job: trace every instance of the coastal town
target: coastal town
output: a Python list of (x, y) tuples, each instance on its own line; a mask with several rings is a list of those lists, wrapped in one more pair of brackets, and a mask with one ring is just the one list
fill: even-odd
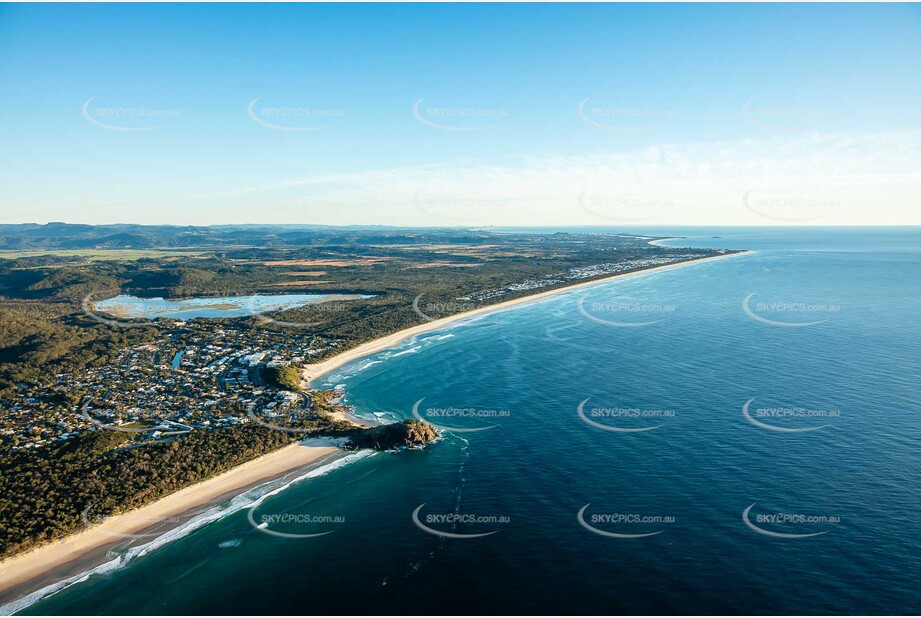
[(47, 386), (30, 389), (2, 401), (3, 423), (0, 433), (4, 450), (39, 448), (55, 441), (67, 440), (102, 427), (132, 434), (132, 447), (173, 439), (189, 431), (213, 429), (251, 422), (253, 415), (266, 419), (309, 409), (310, 399), (268, 383), (262, 378), (266, 368), (300, 364), (312, 357), (337, 347), (341, 342), (294, 329), (278, 329), (223, 325), (213, 321), (159, 320), (158, 325), (167, 323), (165, 336), (158, 341), (125, 349), (109, 365), (85, 370), (78, 374), (62, 373), (54, 375)]
[[(514, 293), (540, 289), (567, 282), (583, 280), (650, 268), (699, 258), (709, 255), (698, 251), (666, 256), (626, 260), (621, 262), (599, 264), (583, 267), (572, 268), (562, 273), (547, 275), (538, 279), (531, 279), (511, 284), (503, 288), (479, 292), (461, 297), (456, 300), (467, 302), (480, 302), (503, 297)], [(716, 254), (725, 254), (726, 250), (717, 250)]]
[[(100, 364), (76, 371), (51, 374), (43, 385), (25, 385), (0, 400), (0, 452), (42, 448), (102, 428), (124, 432), (131, 437), (125, 449), (170, 441), (193, 431), (205, 431), (254, 422), (277, 425), (311, 416), (312, 396), (299, 388), (280, 386), (265, 378), (267, 369), (290, 366), (296, 368), (325, 358), (346, 347), (348, 341), (306, 328), (286, 328), (286, 323), (260, 317), (256, 319), (188, 319), (160, 318), (154, 321), (161, 335), (153, 341), (127, 347)], [(490, 304), (516, 294), (696, 259), (715, 253), (700, 251), (686, 251), (571, 268), (559, 273), (518, 281), (501, 288), (461, 296), (455, 300)]]

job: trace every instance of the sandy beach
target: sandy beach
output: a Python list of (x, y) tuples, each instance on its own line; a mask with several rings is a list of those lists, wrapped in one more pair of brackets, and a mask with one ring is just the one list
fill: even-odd
[(341, 449), (331, 446), (308, 446), (292, 444), (209, 479), (169, 495), (151, 504), (121, 515), (113, 516), (88, 529), (0, 562), (0, 606), (25, 595), (99, 565), (106, 561), (106, 552), (113, 547), (125, 545), (130, 542), (148, 542), (157, 536), (184, 523), (210, 503), (231, 496), (309, 465), (319, 465), (341, 453)]
[[(114, 547), (124, 547), (130, 542), (141, 543), (180, 525), (210, 504), (309, 465), (319, 465), (341, 453), (342, 449), (332, 446), (308, 446), (293, 444), (253, 460), (220, 475), (174, 493), (151, 504), (122, 515), (111, 517), (86, 530), (0, 562), (0, 606), (50, 585), (86, 571), (107, 561), (106, 552)], [(473, 316), (504, 309), (581, 288), (598, 285), (618, 279), (687, 266), (701, 262), (733, 257), (741, 252), (698, 259), (604, 277), (514, 299), (428, 322), (365, 343), (322, 362), (306, 366), (303, 372), (303, 380), (307, 383), (353, 360), (396, 345), (413, 336), (431, 331)], [(338, 417), (350, 422), (362, 422), (344, 413)]]
[(375, 426), (376, 424), (355, 416), (351, 412), (343, 411), (327, 412), (327, 414), (334, 419), (348, 423), (357, 427), (366, 428)]
[(746, 251), (696, 259), (613, 275), (558, 288), (490, 305), (438, 319), (399, 331), (395, 333), (364, 343), (324, 361), (305, 366), (302, 375), (304, 381), (308, 384), (325, 374), (352, 361), (370, 354), (392, 347), (414, 336), (438, 329), (460, 320), (490, 312), (497, 311), (577, 289), (606, 283), (616, 279), (621, 279), (688, 266), (694, 264), (728, 258), (746, 253)]
[(667, 241), (678, 240), (682, 239), (682, 237), (665, 237), (667, 238), (662, 238), (654, 240), (648, 242), (649, 245), (660, 246)]

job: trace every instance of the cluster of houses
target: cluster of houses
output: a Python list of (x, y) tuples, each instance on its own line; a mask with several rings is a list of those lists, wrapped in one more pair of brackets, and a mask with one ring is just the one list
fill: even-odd
[(479, 292), (458, 298), (457, 300), (468, 302), (480, 302), (518, 292), (548, 287), (568, 281), (574, 281), (627, 272), (703, 257), (704, 253), (686, 253), (627, 260), (619, 262), (603, 263), (582, 267), (572, 268), (565, 272), (545, 276), (539, 279), (530, 279), (512, 284), (499, 289)]
[(191, 431), (224, 427), (248, 422), (252, 412), (271, 418), (296, 405), (307, 405), (296, 395), (262, 383), (262, 367), (298, 363), (338, 345), (339, 341), (322, 339), (308, 333), (280, 330), (219, 326), (213, 322), (177, 321), (161, 341), (125, 349), (116, 360), (105, 366), (55, 375), (48, 386), (40, 388), (23, 388), (18, 394), (0, 401), (3, 420), (0, 430), (0, 451), (36, 448), (104, 427), (117, 428), (131, 434), (135, 446), (174, 438)]

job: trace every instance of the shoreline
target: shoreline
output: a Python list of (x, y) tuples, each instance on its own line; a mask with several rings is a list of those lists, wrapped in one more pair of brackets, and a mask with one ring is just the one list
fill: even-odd
[(651, 240), (646, 244), (657, 246), (665, 246), (660, 243), (675, 240), (681, 240), (686, 238), (684, 237), (669, 237), (665, 238), (662, 238)]
[(609, 282), (620, 279), (733, 257), (749, 253), (747, 250), (738, 252), (705, 257), (607, 276), (509, 300), (434, 320), (393, 333), (361, 344), (323, 361), (307, 365), (302, 369), (302, 381), (310, 387), (312, 382), (326, 374), (354, 360), (393, 347), (411, 337), (438, 329), (464, 319), (490, 312), (504, 310), (517, 305), (542, 299), (573, 290)]
[[(296, 470), (321, 465), (332, 458), (346, 453), (337, 446), (320, 446), (295, 443), (256, 458), (211, 478), (168, 495), (152, 503), (107, 519), (100, 524), (0, 561), (0, 608), (5, 608), (49, 587), (85, 573), (111, 560), (107, 553), (111, 549), (139, 545), (137, 538), (142, 536), (148, 542), (179, 527), (219, 501), (288, 475)], [(321, 362), (304, 366), (301, 379), (307, 384), (349, 362), (396, 345), (410, 338), (477, 315), (501, 310), (578, 289), (636, 276), (742, 255), (749, 252), (739, 252), (710, 256), (602, 277), (528, 295), (423, 323), (361, 344)], [(341, 420), (368, 425), (364, 420), (343, 414)]]
[(328, 415), (334, 419), (348, 423), (358, 428), (365, 429), (371, 428), (379, 425), (379, 423), (374, 423), (356, 416), (350, 411), (337, 411), (335, 412), (327, 412)]
[(0, 609), (24, 600), (28, 596), (69, 579), (79, 576), (112, 560), (108, 552), (114, 548), (128, 548), (147, 543), (184, 525), (214, 505), (259, 486), (284, 477), (296, 471), (320, 466), (345, 453), (340, 447), (294, 443), (256, 458), (210, 478), (163, 497), (150, 504), (107, 518), (99, 524), (0, 561)]

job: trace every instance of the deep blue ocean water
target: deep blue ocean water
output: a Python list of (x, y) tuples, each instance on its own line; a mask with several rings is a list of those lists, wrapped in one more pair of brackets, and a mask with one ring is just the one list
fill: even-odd
[(862, 614), (921, 613), (921, 233), (920, 229), (658, 229), (647, 233), (688, 237), (668, 244), (752, 249), (753, 253), (609, 282), (468, 320), (353, 363), (320, 380), (322, 386), (342, 385), (359, 415), (410, 419), (414, 409), (430, 421), (457, 429), (425, 451), (374, 454), (303, 481), (130, 562), (128, 567), (97, 575), (32, 605), (25, 613), (327, 614), (554, 613)]

